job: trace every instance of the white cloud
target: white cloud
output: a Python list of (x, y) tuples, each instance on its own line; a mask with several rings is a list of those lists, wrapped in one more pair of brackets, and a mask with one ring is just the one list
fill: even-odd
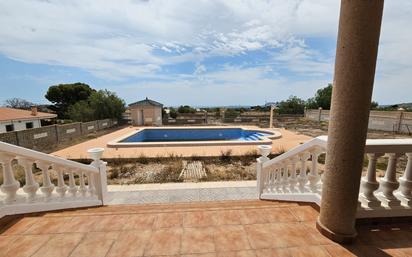
[[(325, 38), (334, 40), (336, 36), (339, 11), (339, 1), (321, 0), (260, 0), (207, 1), (177, 0), (152, 0), (148, 1), (128, 0), (107, 1), (87, 0), (60, 1), (56, 0), (43, 1), (34, 0), (0, 0), (0, 54), (22, 62), (58, 65), (80, 68), (89, 72), (100, 78), (119, 81), (137, 78), (149, 81), (148, 85), (154, 86), (158, 85), (167, 86), (164, 82), (152, 82), (156, 79), (164, 80), (168, 76), (164, 72), (167, 66), (190, 62), (194, 64), (195, 71), (175, 73), (168, 81), (174, 86), (183, 85), (194, 87), (198, 84), (208, 85), (203, 88), (219, 88), (220, 83), (225, 84), (220, 88), (245, 87), (252, 85), (255, 90), (269, 90), (271, 84), (278, 90), (288, 88), (287, 92), (293, 92), (296, 86), (322, 82), (319, 86), (332, 79), (334, 52), (326, 51), (320, 46), (310, 45), (306, 42), (312, 38)], [(412, 43), (412, 35), (409, 31), (412, 20), (412, 2), (408, 0), (386, 1), (374, 98), (381, 102), (406, 100), (406, 96), (412, 94), (409, 84), (412, 79), (412, 53), (409, 48)], [(258, 50), (267, 52), (273, 58), (252, 64), (218, 65), (220, 70), (211, 69), (204, 61), (212, 57), (246, 56)], [(286, 69), (289, 75), (281, 74), (278, 68)], [(404, 92), (397, 93), (393, 86), (399, 86)], [(306, 81), (294, 76), (306, 76)], [(276, 95), (283, 95), (277, 90)]]

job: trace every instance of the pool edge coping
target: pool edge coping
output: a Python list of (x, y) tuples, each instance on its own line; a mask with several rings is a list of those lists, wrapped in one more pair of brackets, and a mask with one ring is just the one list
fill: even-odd
[[(139, 147), (161, 147), (180, 146), (184, 147), (193, 146), (213, 146), (248, 145), (256, 145), (260, 144), (265, 145), (272, 145), (272, 140), (277, 139), (282, 137), (281, 131), (267, 129), (255, 128), (246, 128), (242, 126), (196, 126), (174, 127), (150, 127), (146, 127), (138, 128), (122, 136), (108, 142), (106, 146), (110, 148), (116, 148)], [(118, 142), (137, 133), (143, 130), (148, 129), (188, 129), (194, 129), (192, 128), (200, 129), (231, 129), (240, 128), (246, 130), (250, 130), (262, 132), (267, 133), (272, 133), (273, 135), (264, 137), (265, 139), (257, 141), (226, 140), (212, 141), (193, 141), (171, 142), (130, 142), (124, 143)]]

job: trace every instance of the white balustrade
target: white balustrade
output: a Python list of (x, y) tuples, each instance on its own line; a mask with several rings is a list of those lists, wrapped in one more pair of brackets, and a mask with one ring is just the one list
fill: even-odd
[(21, 157), (17, 159), (19, 164), (24, 168), (25, 174), (25, 185), (23, 186), (23, 190), (27, 195), (27, 202), (34, 202), (36, 197), (37, 190), (39, 189), (39, 185), (35, 180), (33, 173), (33, 165), (34, 161), (26, 158)]
[[(361, 180), (359, 199), (358, 217), (381, 217), (404, 216), (412, 216), (412, 139), (373, 139), (367, 141), (365, 147), (365, 155), (368, 159), (368, 164), (366, 173)], [(327, 137), (322, 136), (311, 140), (285, 153), (270, 160), (265, 159), (265, 161), (260, 163), (260, 176), (265, 180), (264, 183), (258, 183), (258, 190), (260, 199), (313, 202), (319, 205), (321, 200), (322, 181), (319, 172), (319, 156), (326, 152)], [(382, 156), (387, 159), (388, 164), (384, 177), (378, 180), (376, 176), (378, 158)], [(407, 156), (407, 163), (402, 175), (398, 178), (396, 169), (398, 159), (403, 156)], [(311, 165), (309, 173), (307, 173), (307, 166), (309, 158), (311, 158)]]
[(68, 190), (73, 198), (75, 198), (77, 193), (78, 189), (75, 183), (74, 173), (73, 171), (69, 171), (69, 188)]
[[(105, 203), (107, 192), (106, 169), (106, 163), (100, 160), (103, 151), (102, 147), (89, 150), (89, 153), (93, 160), (92, 165), (87, 165), (13, 145), (2, 142), (0, 142), (0, 162), (3, 174), (3, 183), (0, 187), (2, 193), (0, 193), (0, 217), (5, 215), (71, 208), (101, 205)], [(16, 159), (18, 164), (15, 168), (22, 168), (24, 171), (24, 184), (20, 188), (20, 184), (16, 179), (13, 165)], [(36, 177), (42, 181), (40, 188), (41, 194), (37, 193), (39, 189), (39, 184), (36, 180)], [(79, 176), (79, 186), (76, 185), (75, 176)], [(57, 185), (53, 184), (52, 179), (57, 178)], [(88, 177), (87, 187), (85, 181), (84, 176)], [(68, 174), (68, 184), (65, 180)], [(37, 169), (33, 170), (34, 163)], [(41, 172), (36, 172), (39, 168)]]
[(374, 192), (379, 188), (379, 184), (376, 179), (376, 163), (379, 156), (383, 155), (384, 154), (374, 153), (369, 153), (367, 154), (368, 160), (368, 167), (366, 176), (361, 179), (361, 187), (360, 191), (361, 191), (360, 197), (359, 199), (363, 207), (371, 208), (374, 207), (379, 207), (381, 204), (379, 200), (375, 197)]
[(309, 159), (310, 155), (308, 152), (304, 152), (303, 154), (299, 155), (300, 165), (300, 170), (298, 180), (299, 185), (299, 189), (302, 193), (303, 192), (307, 190), (305, 188), (308, 181), (307, 174), (307, 160)]
[(400, 191), (402, 198), (402, 204), (409, 207), (412, 207), (412, 152), (408, 152), (410, 153), (406, 153), (407, 158), (408, 158), (406, 167), (403, 176), (399, 179), (400, 183)]
[(401, 205), (401, 201), (395, 197), (394, 192), (399, 187), (399, 183), (396, 179), (396, 167), (397, 159), (399, 158), (399, 154), (393, 153), (389, 153), (387, 154), (389, 161), (388, 159), (388, 163), (384, 178), (381, 179), (379, 183), (381, 192), (378, 194), (378, 198), (379, 198), (383, 206), (388, 207), (392, 207)]
[(16, 199), (16, 193), (20, 186), (19, 182), (15, 180), (12, 168), (12, 163), (11, 163), (15, 156), (13, 155), (8, 154), (4, 153), (0, 153), (0, 162), (2, 163), (3, 173), (3, 183), (0, 188), (2, 192), (6, 194), (6, 199), (5, 197), (4, 202), (7, 204), (13, 203)]
[(322, 150), (318, 148), (315, 148), (315, 149), (311, 151), (312, 164), (311, 167), (310, 172), (308, 177), (310, 188), (312, 192), (316, 192), (318, 188), (318, 184), (320, 180), (320, 176), (318, 172), (318, 158), (319, 156), (322, 152)]
[(57, 172), (57, 174), (58, 184), (56, 188), (56, 192), (58, 193), (61, 198), (64, 198), (67, 190), (67, 187), (64, 181), (64, 173), (65, 169), (66, 168), (57, 166), (56, 168)]

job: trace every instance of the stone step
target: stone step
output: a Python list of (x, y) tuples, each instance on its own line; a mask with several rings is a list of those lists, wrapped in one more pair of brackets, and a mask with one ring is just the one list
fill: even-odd
[(251, 200), (249, 201), (229, 201), (207, 202), (178, 203), (170, 204), (150, 204), (128, 205), (116, 205), (88, 208), (51, 212), (46, 213), (45, 216), (72, 216), (95, 215), (124, 214), (141, 213), (177, 212), (185, 212), (202, 210), (203, 211), (224, 210), (233, 209), (282, 208), (298, 206), (300, 205), (298, 203), (275, 201), (267, 201)]

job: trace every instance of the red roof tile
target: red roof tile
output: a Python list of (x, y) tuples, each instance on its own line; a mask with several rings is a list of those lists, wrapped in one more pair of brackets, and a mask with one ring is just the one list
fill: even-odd
[(39, 119), (48, 119), (58, 117), (56, 116), (58, 115), (49, 113), (41, 112), (37, 112), (37, 115), (32, 115), (32, 111), (30, 110), (26, 110), (16, 109), (12, 108), (0, 107), (0, 121), (20, 120)]

